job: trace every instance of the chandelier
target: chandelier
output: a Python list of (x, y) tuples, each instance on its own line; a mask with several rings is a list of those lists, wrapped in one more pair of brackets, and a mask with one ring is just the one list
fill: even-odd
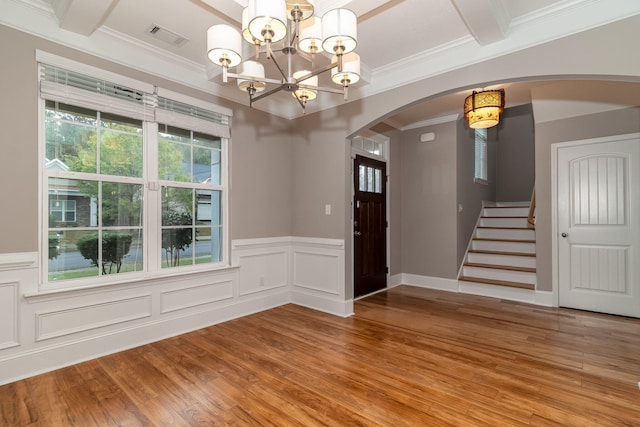
[(499, 115), (503, 112), (505, 103), (505, 92), (503, 88), (497, 90), (488, 90), (479, 92), (473, 91), (471, 95), (466, 98), (464, 104), (464, 117), (469, 121), (469, 127), (475, 129), (488, 128), (499, 124)]
[[(248, 6), (243, 10), (241, 31), (225, 24), (214, 25), (207, 30), (207, 57), (214, 63), (222, 67), (224, 84), (231, 78), (236, 79), (238, 88), (248, 93), (250, 107), (256, 101), (281, 91), (290, 92), (305, 112), (306, 102), (316, 98), (318, 91), (342, 94), (347, 101), (349, 86), (360, 80), (360, 57), (354, 52), (357, 42), (357, 17), (351, 10), (340, 8), (329, 10), (320, 18), (314, 16), (314, 5), (312, 0), (249, 0)], [(297, 54), (313, 64), (316, 55), (324, 51), (333, 56), (330, 64), (311, 70), (293, 70), (292, 59)], [(259, 62), (261, 53), (265, 53), (267, 62), (272, 61), (280, 74), (279, 78), (266, 78), (264, 64)], [(318, 75), (331, 70), (331, 79), (342, 88), (318, 88)], [(242, 60), (242, 40), (255, 46), (255, 59)], [(285, 64), (284, 68), (275, 57), (275, 53), (284, 55)], [(235, 66), (235, 73), (228, 71)], [(266, 85), (274, 85), (268, 89)]]

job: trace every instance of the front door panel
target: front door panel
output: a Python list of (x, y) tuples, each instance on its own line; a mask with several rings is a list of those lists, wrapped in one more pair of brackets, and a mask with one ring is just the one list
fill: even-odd
[(387, 274), (386, 257), (386, 165), (382, 162), (360, 156), (357, 156), (354, 162), (354, 182), (355, 186), (354, 211), (354, 297), (368, 294), (387, 287), (386, 278)]

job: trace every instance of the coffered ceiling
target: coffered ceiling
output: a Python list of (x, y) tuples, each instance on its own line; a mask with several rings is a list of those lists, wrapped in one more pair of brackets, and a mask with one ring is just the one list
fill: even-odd
[[(347, 7), (358, 15), (358, 45), (356, 50), (362, 61), (362, 81), (349, 90), (349, 101), (368, 97), (406, 84), (602, 25), (640, 13), (640, 2), (625, 0), (315, 0), (316, 16), (336, 7)], [(225, 23), (239, 27), (242, 10), (249, 0), (0, 0), (0, 23), (100, 56), (106, 59), (166, 78), (242, 104), (248, 104), (247, 95), (238, 90), (233, 80), (223, 85), (220, 68), (208, 61), (206, 53), (206, 31), (211, 25)], [(254, 108), (287, 118), (302, 116), (302, 110), (289, 93), (280, 93), (254, 103)], [(344, 103), (342, 96), (328, 93), (320, 93), (317, 99), (308, 104), (307, 114)], [(161, 29), (159, 37), (148, 33), (153, 26)], [(327, 87), (333, 84), (323, 75), (319, 83)], [(430, 114), (446, 114), (446, 111), (430, 110)], [(319, 58), (317, 63), (328, 62), (328, 58)], [(247, 45), (246, 54), (250, 55), (251, 47)]]

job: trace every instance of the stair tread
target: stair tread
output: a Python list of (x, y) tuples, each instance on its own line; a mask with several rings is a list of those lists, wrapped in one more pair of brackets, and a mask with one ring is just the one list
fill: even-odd
[(516, 256), (535, 257), (535, 253), (510, 252), (500, 251), (490, 251), (482, 250), (472, 249), (467, 252), (470, 253), (480, 254), (497, 255)]
[(531, 230), (531, 228), (525, 227), (513, 227), (495, 226), (478, 226), (477, 229), (482, 229), (501, 230)]
[(501, 270), (513, 271), (524, 272), (535, 273), (536, 269), (535, 268), (504, 265), (491, 264), (477, 263), (472, 263), (468, 262), (463, 264), (465, 265), (463, 266), (472, 267), (485, 268)]
[(482, 241), (496, 241), (514, 243), (535, 243), (536, 241), (535, 240), (531, 240), (511, 239), (507, 239), (487, 238), (475, 238), (474, 236), (473, 240)]
[(506, 281), (491, 279), (480, 278), (469, 276), (462, 276), (457, 280), (472, 282), (494, 285), (501, 286), (517, 288), (531, 290), (535, 290), (535, 285), (526, 283)]
[(484, 206), (484, 208), (489, 209), (501, 209), (508, 208), (506, 209), (513, 208), (528, 208), (531, 206), (524, 204), (520, 205), (516, 205), (496, 206)]
[(526, 219), (529, 217), (527, 216), (481, 216), (482, 219), (494, 218), (497, 219)]

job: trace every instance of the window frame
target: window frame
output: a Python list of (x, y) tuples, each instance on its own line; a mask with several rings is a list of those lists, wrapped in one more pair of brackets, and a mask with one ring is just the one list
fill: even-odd
[[(141, 179), (143, 188), (142, 225), (143, 253), (144, 264), (141, 271), (116, 274), (98, 275), (89, 277), (56, 281), (49, 281), (48, 257), (49, 247), (49, 177), (54, 175), (46, 172), (46, 145), (45, 122), (46, 99), (38, 92), (38, 120), (39, 226), (39, 255), (40, 261), (38, 291), (45, 292), (101, 286), (108, 286), (154, 278), (194, 274), (231, 267), (230, 252), (230, 223), (229, 206), (230, 194), (229, 157), (230, 133), (232, 110), (161, 88), (152, 86), (126, 77), (45, 52), (37, 51), (36, 58), (39, 68), (44, 64), (83, 74), (98, 79), (103, 79), (128, 87), (147, 89), (168, 99), (209, 111), (227, 119), (220, 124), (169, 112), (162, 112), (170, 115), (174, 121), (172, 125), (200, 133), (204, 133), (220, 139), (220, 185), (200, 185), (196, 183), (185, 183), (210, 191), (221, 191), (220, 228), (220, 261), (168, 268), (162, 268), (161, 228), (162, 224), (160, 197), (161, 181), (158, 172), (158, 121), (142, 120), (143, 148), (143, 175)], [(72, 179), (94, 179), (98, 176), (89, 177), (87, 173), (63, 171), (57, 175)], [(85, 107), (70, 100), (66, 104)], [(129, 182), (129, 177), (117, 177), (124, 182)], [(180, 126), (181, 117), (185, 117), (185, 124)], [(39, 71), (38, 82), (40, 88), (41, 76)]]
[(486, 128), (482, 128), (478, 129), (474, 129), (474, 177), (473, 181), (478, 184), (487, 185), (489, 184), (488, 177), (488, 132)]

